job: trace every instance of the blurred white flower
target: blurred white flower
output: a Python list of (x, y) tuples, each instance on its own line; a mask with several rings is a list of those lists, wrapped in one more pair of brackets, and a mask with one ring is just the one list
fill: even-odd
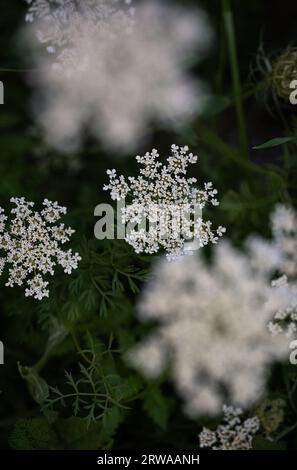
[(258, 259), (258, 265), (264, 267), (266, 263), (273, 263), (276, 271), (280, 276), (272, 281), (272, 287), (277, 288), (286, 286), (288, 294), (288, 300), (286, 305), (276, 311), (274, 318), (268, 323), (268, 328), (272, 335), (284, 334), (289, 337), (296, 336), (297, 330), (297, 214), (293, 208), (278, 204), (272, 213), (271, 217), (272, 241), (267, 241), (262, 239), (256, 238), (252, 243), (257, 245)]
[(25, 290), (25, 294), (39, 300), (49, 296), (48, 283), (42, 277), (48, 274), (54, 276), (54, 268), (57, 264), (61, 265), (65, 273), (71, 274), (72, 270), (77, 269), (78, 263), (81, 259), (78, 253), (73, 253), (71, 249), (67, 251), (62, 250), (59, 246), (69, 241), (74, 230), (62, 224), (55, 225), (66, 212), (66, 208), (58, 205), (58, 203), (45, 199), (43, 203), (44, 208), (40, 213), (33, 210), (34, 203), (27, 201), (23, 198), (12, 198), (11, 202), (17, 207), (11, 210), (12, 218), (6, 225), (7, 218), (0, 207), (0, 251), (4, 253), (0, 261), (0, 275), (7, 264), (9, 266), (8, 275), (8, 280), (5, 285), (9, 287), (21, 286), (26, 282), (28, 286)]
[(276, 246), (282, 254), (283, 260), (282, 264), (278, 267), (281, 273), (286, 275), (290, 278), (297, 278), (297, 214), (293, 208), (278, 204), (271, 215), (273, 239)]
[(272, 286), (275, 288), (280, 288), (286, 286), (290, 296), (287, 303), (284, 308), (278, 310), (275, 315), (272, 321), (268, 323), (268, 328), (272, 335), (276, 335), (285, 333), (287, 337), (296, 336), (297, 330), (297, 287), (296, 283), (289, 283), (286, 275), (284, 275), (277, 279), (272, 282)]
[(213, 450), (252, 450), (252, 441), (255, 435), (258, 431), (260, 427), (260, 422), (257, 416), (244, 420), (242, 419), (243, 411), (239, 408), (223, 405), (223, 418), (224, 424), (219, 425), (215, 431), (204, 427), (202, 431), (199, 435), (200, 445), (201, 448), (205, 447), (210, 448)]
[(45, 45), (48, 53), (56, 55), (57, 59), (75, 54), (74, 43), (79, 35), (84, 36), (97, 31), (105, 34), (112, 33), (111, 29), (112, 27), (116, 30), (125, 29), (129, 32), (133, 23), (134, 8), (131, 5), (133, 0), (25, 0), (29, 5), (25, 20), (28, 23), (32, 23), (32, 31), (40, 43)]
[(288, 356), (288, 345), (284, 336), (272, 337), (266, 326), (277, 311), (287, 305), (288, 295), (287, 285), (276, 289), (271, 286), (270, 280), (275, 267), (275, 260), (260, 267), (258, 261), (257, 244), (252, 243), (245, 255), (224, 241), (214, 247), (213, 259), (211, 264), (206, 263), (202, 257), (187, 257), (173, 263), (161, 262), (157, 267), (143, 294), (138, 306), (138, 316), (141, 321), (156, 320), (159, 325), (149, 337), (129, 352), (128, 359), (131, 364), (144, 374), (152, 378), (156, 377), (168, 366), (178, 392), (184, 400), (186, 412), (191, 416), (219, 413), (222, 406), (227, 401), (237, 406), (246, 407), (259, 398), (263, 391), (270, 365), (275, 361)]
[[(225, 228), (220, 226), (217, 230), (213, 231), (211, 222), (202, 220), (202, 211), (207, 204), (215, 206), (219, 205), (217, 198), (218, 192), (210, 182), (204, 184), (203, 189), (197, 189), (193, 185), (197, 182), (196, 178), (187, 178), (188, 165), (197, 163), (198, 157), (189, 152), (188, 146), (180, 147), (172, 144), (171, 154), (163, 165), (159, 160), (159, 155), (156, 148), (142, 156), (137, 156), (136, 161), (140, 165), (139, 176), (126, 179), (123, 175), (118, 176), (115, 169), (106, 171), (111, 182), (102, 189), (110, 191), (112, 200), (125, 201), (127, 196), (132, 199), (126, 207), (122, 208), (122, 222), (133, 226), (126, 231), (126, 240), (134, 249), (138, 253), (157, 253), (161, 247), (165, 250), (169, 259), (174, 259), (184, 254), (191, 254), (191, 249), (187, 250), (189, 241), (195, 240), (200, 248), (210, 243), (215, 244), (225, 231)], [(136, 229), (133, 227), (136, 222)]]
[[(199, 81), (194, 81), (187, 72), (190, 59), (195, 57), (195, 64), (202, 58), (210, 38), (210, 30), (204, 13), (198, 10), (191, 11), (173, 6), (166, 6), (156, 2), (142, 2), (135, 10), (129, 6), (122, 10), (123, 2), (92, 1), (82, 2), (77, 1), (59, 2), (58, 12), (48, 13), (48, 9), (44, 7), (46, 12), (38, 15), (32, 10), (34, 3), (28, 13), (27, 20), (32, 20), (40, 40), (48, 45), (53, 54), (39, 57), (36, 62), (42, 74), (36, 74), (37, 86), (41, 93), (36, 100), (36, 110), (39, 122), (44, 129), (47, 141), (58, 148), (73, 150), (81, 145), (86, 129), (91, 136), (100, 138), (107, 148), (115, 148), (121, 151), (128, 151), (141, 142), (150, 129), (151, 124), (181, 126), (203, 107), (205, 99), (204, 88)], [(37, 16), (42, 19), (41, 23), (34, 21)], [(49, 3), (44, 0), (38, 3), (43, 5)]]

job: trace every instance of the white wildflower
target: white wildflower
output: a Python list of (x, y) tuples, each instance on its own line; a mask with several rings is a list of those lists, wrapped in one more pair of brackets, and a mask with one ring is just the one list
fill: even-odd
[(244, 420), (242, 419), (243, 411), (239, 408), (223, 405), (223, 418), (224, 424), (218, 426), (217, 429), (213, 431), (204, 427), (202, 431), (199, 435), (200, 445), (201, 448), (205, 447), (210, 448), (213, 450), (252, 450), (252, 441), (255, 435), (258, 431), (260, 427), (260, 422), (257, 416)]
[[(161, 247), (165, 250), (169, 259), (178, 257), (187, 252), (186, 247), (189, 240), (197, 240), (201, 248), (211, 242), (215, 244), (225, 231), (225, 227), (219, 227), (216, 231), (212, 231), (212, 225), (210, 221), (202, 221), (202, 210), (207, 204), (218, 205), (217, 196), (217, 190), (213, 188), (212, 183), (205, 183), (203, 189), (195, 189), (196, 178), (186, 178), (188, 166), (197, 162), (197, 157), (189, 152), (189, 148), (172, 145), (171, 154), (167, 159), (166, 164), (162, 164), (159, 160), (159, 155), (156, 149), (136, 158), (140, 168), (139, 177), (130, 177), (118, 176), (115, 170), (108, 170), (107, 173), (111, 182), (103, 188), (109, 191), (113, 200), (125, 201), (126, 197), (131, 195), (131, 203), (122, 209), (122, 222), (128, 225), (126, 240), (134, 249), (138, 253), (156, 253)], [(129, 228), (129, 224), (137, 224), (137, 229), (133, 226)], [(150, 223), (147, 231), (146, 227), (146, 221)]]
[[(201, 58), (209, 41), (210, 31), (204, 14), (200, 11), (191, 11), (150, 1), (139, 4), (135, 10), (129, 5), (122, 10), (123, 2), (102, 0), (65, 1), (57, 2), (58, 8), (52, 13), (48, 13), (48, 8), (39, 8), (42, 22), (37, 24), (40, 40), (55, 50), (53, 67), (52, 55), (38, 58), (38, 69), (44, 72), (35, 77), (43, 99), (39, 95), (36, 100), (38, 119), (44, 130), (48, 142), (64, 150), (80, 147), (86, 128), (93, 137), (99, 137), (108, 148), (115, 147), (119, 150), (129, 151), (139, 143), (148, 132), (152, 123), (181, 126), (204, 106), (205, 90), (199, 81), (194, 81), (187, 72), (187, 59), (195, 54), (195, 60)], [(32, 9), (41, 1), (33, 3), (28, 19), (34, 20), (37, 16)], [(52, 3), (43, 0), (42, 4)]]
[(5, 225), (7, 218), (7, 216), (5, 216), (4, 211), (0, 206), (0, 233), (2, 233), (4, 231)]
[(49, 54), (55, 54), (57, 61), (61, 61), (71, 59), (78, 65), (79, 56), (76, 53), (75, 46), (75, 42), (79, 37), (83, 40), (86, 35), (98, 33), (105, 34), (112, 34), (117, 30), (124, 29), (130, 32), (133, 22), (134, 8), (132, 8), (132, 0), (25, 0), (29, 5), (25, 19), (27, 23), (33, 23), (33, 30), (39, 42), (45, 45), (46, 49)]
[[(178, 392), (184, 400), (186, 412), (190, 415), (218, 414), (226, 398), (237, 406), (246, 407), (259, 398), (263, 391), (270, 364), (287, 356), (288, 348), (286, 339), (282, 336), (272, 337), (267, 329), (267, 325), (277, 311), (287, 304), (288, 293), (286, 286), (275, 289), (270, 286), (270, 277), (274, 269), (274, 262), (269, 266), (267, 261), (264, 269), (258, 267), (256, 248), (247, 248), (247, 254), (241, 253), (226, 242), (222, 242), (214, 248), (213, 262), (209, 266), (201, 257), (186, 257), (174, 263), (160, 262), (138, 305), (138, 316), (141, 321), (155, 320), (160, 324), (149, 338), (134, 348), (128, 355), (129, 361), (144, 374), (152, 378), (157, 377), (167, 363)], [(155, 368), (150, 363), (148, 356), (152, 357), (152, 348), (154, 348), (153, 356), (157, 358)]]
[(283, 256), (283, 262), (279, 269), (281, 273), (285, 274), (289, 277), (297, 277), (297, 213), (291, 208), (280, 204), (276, 206), (271, 218), (272, 224), (273, 239), (276, 245), (282, 254)]
[(42, 277), (46, 275), (54, 275), (54, 269), (57, 264), (61, 265), (65, 273), (71, 274), (72, 270), (77, 268), (80, 257), (78, 253), (72, 253), (72, 250), (64, 251), (60, 248), (60, 244), (67, 243), (74, 232), (70, 227), (66, 228), (64, 224), (55, 225), (66, 211), (65, 207), (59, 206), (57, 202), (52, 202), (45, 198), (43, 204), (44, 208), (40, 213), (33, 210), (34, 203), (27, 201), (23, 198), (12, 198), (11, 202), (16, 205), (11, 211), (11, 220), (5, 224), (8, 218), (3, 215), (4, 210), (0, 208), (1, 219), (0, 234), (0, 249), (3, 255), (0, 259), (0, 275), (7, 264), (8, 270), (8, 279), (6, 283), (7, 287), (21, 286), (26, 282), (25, 294), (39, 300), (49, 296), (48, 281)]
[(286, 274), (272, 281), (272, 287), (277, 288), (287, 287), (287, 289), (290, 294), (290, 296), (285, 307), (277, 311), (272, 321), (268, 325), (269, 330), (273, 336), (285, 333), (289, 337), (293, 335), (295, 336), (297, 332), (297, 285), (293, 283), (289, 283)]
[(48, 282), (43, 280), (42, 276), (38, 273), (37, 275), (27, 281), (29, 288), (26, 288), (25, 293), (25, 297), (32, 296), (38, 300), (42, 300), (43, 297), (47, 297), (49, 296), (49, 292), (47, 288), (47, 287), (49, 283)]
[(272, 282), (272, 286), (277, 289), (286, 285), (290, 293), (290, 297), (286, 306), (276, 312), (274, 319), (269, 323), (268, 328), (272, 335), (284, 334), (289, 337), (297, 335), (297, 214), (293, 208), (278, 204), (272, 214), (271, 219), (273, 239), (271, 243), (279, 254), (279, 261), (277, 264), (277, 271), (282, 274)]

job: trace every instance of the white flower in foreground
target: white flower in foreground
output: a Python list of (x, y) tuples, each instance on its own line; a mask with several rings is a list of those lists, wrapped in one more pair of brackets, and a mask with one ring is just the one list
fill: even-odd
[(26, 283), (25, 295), (39, 300), (49, 296), (48, 281), (43, 278), (47, 275), (54, 276), (54, 269), (56, 265), (61, 265), (65, 273), (71, 274), (72, 270), (76, 269), (81, 258), (78, 253), (73, 253), (71, 249), (65, 251), (59, 247), (69, 241), (71, 236), (75, 232), (69, 227), (57, 223), (66, 212), (66, 208), (58, 205), (58, 203), (45, 199), (43, 203), (44, 208), (40, 213), (33, 210), (34, 203), (27, 201), (23, 198), (12, 198), (11, 202), (17, 207), (11, 210), (11, 220), (7, 222), (8, 218), (4, 215), (4, 211), (0, 207), (0, 249), (2, 253), (0, 260), (0, 275), (6, 266), (8, 267), (8, 280), (5, 285), (9, 287), (20, 286)]
[(289, 294), (286, 286), (276, 289), (270, 286), (270, 277), (275, 268), (275, 259), (271, 258), (271, 265), (267, 262), (261, 267), (258, 262), (257, 244), (253, 241), (247, 249), (247, 254), (241, 253), (225, 241), (215, 247), (212, 263), (208, 265), (202, 257), (186, 257), (173, 263), (161, 262), (157, 267), (141, 298), (138, 308), (138, 316), (141, 321), (155, 321), (159, 324), (150, 336), (129, 352), (128, 359), (132, 365), (145, 375), (152, 378), (157, 377), (167, 364), (177, 390), (185, 402), (185, 410), (191, 416), (196, 415), (217, 414), (226, 401), (245, 408), (259, 398), (263, 391), (270, 365), (275, 361), (287, 358), (288, 352), (287, 342), (284, 336), (272, 337), (266, 326), (277, 311), (287, 304)]
[(205, 447), (210, 448), (213, 450), (252, 450), (252, 441), (260, 426), (260, 422), (257, 416), (244, 420), (242, 418), (243, 411), (239, 408), (223, 405), (223, 418), (224, 424), (218, 426), (214, 431), (204, 427), (202, 431), (199, 435), (200, 445), (201, 448)]
[[(202, 221), (202, 211), (207, 204), (215, 206), (219, 204), (217, 197), (217, 190), (213, 188), (212, 183), (204, 183), (203, 189), (195, 189), (196, 178), (186, 178), (189, 164), (197, 163), (197, 157), (189, 152), (189, 148), (172, 145), (171, 154), (167, 159), (165, 164), (160, 163), (158, 151), (154, 149), (143, 156), (136, 156), (140, 168), (138, 177), (130, 177), (118, 176), (115, 169), (106, 171), (110, 180), (109, 184), (104, 186), (104, 190), (109, 190), (113, 200), (128, 202), (125, 199), (131, 197), (129, 204), (122, 209), (122, 222), (128, 225), (126, 240), (134, 249), (138, 253), (157, 253), (162, 247), (166, 252), (168, 258), (172, 259), (189, 252), (186, 241), (193, 240), (198, 242), (198, 247), (203, 247), (210, 242), (216, 243), (226, 230), (220, 226), (216, 231), (212, 230), (211, 221)], [(129, 224), (137, 223), (137, 227), (132, 226), (129, 230)]]
[[(39, 32), (49, 20), (51, 27), (50, 34), (40, 32), (43, 41), (54, 46), (55, 54), (37, 57), (37, 67), (42, 73), (34, 76), (42, 96), (37, 97), (36, 104), (38, 119), (44, 130), (48, 142), (64, 150), (71, 150), (80, 146), (86, 130), (91, 135), (102, 140), (107, 148), (128, 151), (137, 145), (149, 131), (152, 123), (177, 126), (184, 125), (185, 121), (201, 110), (205, 100), (204, 86), (192, 79), (186, 71), (191, 57), (201, 58), (209, 39), (209, 29), (204, 13), (148, 1), (138, 5), (135, 11), (129, 7), (123, 12), (114, 12), (124, 2), (111, 2), (110, 8), (100, 17), (102, 7), (110, 2), (100, 0), (97, 15), (94, 1), (86, 3), (86, 9), (74, 7), (74, 2), (59, 5), (58, 19), (52, 15), (37, 26)], [(75, 2), (79, 6), (85, 2)]]

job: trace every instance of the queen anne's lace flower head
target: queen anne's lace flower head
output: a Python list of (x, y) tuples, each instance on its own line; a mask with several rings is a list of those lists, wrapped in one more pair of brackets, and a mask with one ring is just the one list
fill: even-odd
[[(222, 226), (213, 232), (211, 222), (202, 220), (202, 211), (208, 203), (214, 206), (218, 206), (217, 191), (210, 182), (205, 183), (203, 189), (195, 189), (196, 178), (186, 178), (189, 164), (197, 163), (197, 157), (189, 152), (189, 148), (172, 145), (171, 154), (167, 159), (166, 164), (160, 163), (158, 151), (154, 149), (143, 156), (137, 156), (136, 159), (140, 167), (139, 176), (126, 178), (122, 175), (118, 176), (115, 169), (106, 171), (110, 180), (109, 184), (104, 186), (104, 190), (110, 191), (111, 199), (119, 201), (126, 200), (128, 205), (122, 209), (122, 222), (126, 224), (138, 223), (138, 227), (129, 229), (125, 240), (134, 248), (137, 253), (155, 253), (161, 248), (165, 249), (169, 258), (174, 258), (188, 252), (187, 240), (195, 240), (200, 248), (211, 242), (215, 244), (225, 231)], [(149, 227), (145, 226), (148, 220)], [(131, 201), (127, 202), (130, 196)]]
[(268, 331), (267, 325), (277, 311), (287, 304), (288, 291), (286, 286), (275, 289), (270, 285), (270, 278), (275, 268), (275, 259), (269, 266), (267, 261), (264, 269), (258, 265), (257, 243), (252, 243), (247, 254), (240, 253), (227, 242), (222, 242), (214, 248), (213, 262), (209, 265), (201, 257), (187, 257), (173, 263), (160, 262), (145, 290), (138, 306), (138, 316), (141, 321), (153, 320), (159, 323), (154, 333), (133, 349), (128, 356), (131, 363), (144, 374), (152, 378), (157, 377), (164, 369), (168, 365), (176, 387), (185, 402), (187, 414), (192, 415), (198, 414), (202, 415), (219, 413), (222, 406), (226, 401), (242, 407), (248, 406), (261, 395), (264, 387), (269, 365), (274, 361), (288, 356), (288, 347), (286, 338), (282, 336), (272, 337)]
[(201, 448), (205, 447), (210, 448), (213, 450), (252, 450), (252, 441), (260, 427), (260, 422), (257, 416), (243, 420), (242, 416), (244, 412), (239, 408), (223, 405), (223, 418), (224, 424), (219, 425), (216, 430), (211, 430), (205, 427), (199, 435), (200, 445)]
[(48, 281), (43, 278), (47, 275), (54, 276), (54, 269), (57, 264), (61, 265), (65, 273), (71, 274), (72, 270), (77, 269), (78, 262), (81, 258), (78, 253), (73, 253), (71, 249), (64, 251), (60, 246), (69, 241), (71, 236), (74, 232), (70, 227), (57, 223), (66, 212), (66, 208), (58, 205), (58, 203), (45, 199), (43, 203), (43, 209), (40, 213), (33, 210), (34, 203), (27, 201), (23, 198), (12, 198), (11, 202), (16, 205), (11, 211), (12, 218), (8, 223), (2, 207), (0, 210), (0, 249), (3, 253), (0, 259), (0, 273), (2, 273), (5, 267), (8, 266), (8, 280), (5, 285), (9, 287), (20, 286), (26, 283), (25, 295), (39, 300), (49, 296)]
[[(37, 0), (30, 7), (26, 20), (36, 23), (37, 33), (40, 40), (45, 43), (53, 54), (37, 57), (39, 70), (44, 70), (36, 79), (45, 100), (37, 99), (38, 119), (44, 129), (48, 142), (63, 149), (80, 146), (85, 128), (96, 137), (100, 136), (108, 148), (115, 147), (119, 150), (129, 150), (140, 142), (148, 131), (152, 122), (177, 126), (192, 117), (193, 113), (201, 110), (205, 100), (204, 87), (198, 82), (194, 82), (186, 71), (187, 58), (195, 54), (195, 60), (203, 55), (210, 38), (209, 29), (205, 15), (156, 2), (143, 2), (134, 9), (132, 2), (105, 0), (72, 0), (56, 2)], [(45, 103), (40, 110), (40, 102)], [(52, 3), (57, 6), (51, 8)]]
[(85, 35), (97, 32), (111, 35), (122, 29), (130, 31), (133, 24), (134, 9), (132, 6), (132, 0), (26, 0), (29, 6), (25, 19), (27, 23), (32, 23), (37, 26), (34, 29), (37, 39), (46, 46), (48, 52), (56, 55), (58, 61), (67, 61), (67, 58), (77, 59), (74, 43), (79, 37), (83, 40)]

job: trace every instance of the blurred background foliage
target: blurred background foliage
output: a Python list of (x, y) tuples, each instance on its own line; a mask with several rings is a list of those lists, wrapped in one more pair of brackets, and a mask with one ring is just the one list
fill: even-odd
[[(91, 140), (80, 154), (64, 156), (45, 146), (31, 117), (29, 75), (38, 71), (30, 69), (30, 58), (19, 48), (17, 35), (23, 24), (26, 5), (23, 0), (0, 0), (0, 79), (5, 85), (5, 104), (0, 107), (0, 206), (7, 208), (11, 196), (23, 196), (39, 204), (45, 197), (55, 200), (68, 207), (67, 222), (77, 230), (71, 245), (82, 254), (83, 260), (73, 276), (67, 278), (61, 272), (52, 281), (50, 298), (40, 303), (25, 298), (21, 290), (1, 287), (0, 338), (5, 346), (5, 364), (0, 369), (0, 448), (35, 449), (89, 449), (155, 447), (198, 448), (198, 434), (207, 419), (189, 420), (182, 414), (179, 400), (164, 376), (156, 382), (148, 383), (127, 366), (123, 359), (125, 351), (147, 330), (135, 320), (134, 309), (135, 301), (152, 263), (153, 256), (136, 256), (130, 247), (122, 241), (98, 241), (93, 238), (94, 207), (101, 202), (108, 202), (102, 187), (106, 180), (106, 169), (116, 166), (121, 174), (134, 174), (135, 166), (133, 159), (109, 154)], [(215, 34), (215, 42), (209, 55), (199, 67), (193, 62), (193, 72), (203, 76), (213, 96), (202, 117), (176, 134), (157, 129), (151, 140), (137, 150), (139, 154), (155, 147), (165, 156), (171, 143), (187, 145), (199, 156), (198, 181), (211, 180), (219, 190), (221, 205), (209, 215), (216, 225), (221, 224), (227, 227), (229, 237), (239, 245), (249, 233), (257, 232), (269, 237), (269, 215), (275, 203), (284, 202), (297, 206), (297, 150), (294, 142), (269, 148), (252, 149), (274, 137), (295, 136), (297, 123), (295, 107), (289, 103), (289, 94), (283, 94), (283, 83), (297, 78), (292, 75), (297, 64), (295, 50), (297, 5), (290, 0), (239, 0), (231, 2), (231, 17), (227, 1), (201, 0), (199, 4), (208, 12)], [(273, 374), (266, 402), (257, 404), (265, 431), (255, 442), (255, 448), (296, 448), (296, 367), (287, 366)], [(193, 1), (176, 1), (184, 6), (198, 3)], [(234, 20), (235, 36), (230, 29), (230, 17)], [(285, 405), (275, 411), (275, 400)], [(277, 437), (273, 443), (268, 438)]]

